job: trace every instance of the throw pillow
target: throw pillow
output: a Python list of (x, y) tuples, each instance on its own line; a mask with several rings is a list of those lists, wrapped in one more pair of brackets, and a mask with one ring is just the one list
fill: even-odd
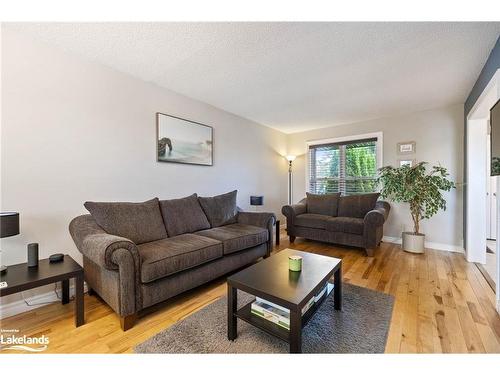
[(235, 223), (237, 222), (237, 206), (236, 204), (237, 190), (213, 197), (198, 197), (199, 201), (210, 223), (212, 228)]
[(197, 194), (193, 194), (187, 197), (179, 199), (164, 200), (160, 201), (160, 205), (167, 232), (170, 237), (186, 233), (192, 233), (201, 230), (210, 228), (210, 224), (198, 200)]
[(140, 244), (166, 238), (167, 235), (160, 210), (159, 201), (157, 197), (148, 201), (140, 203), (120, 202), (85, 202), (84, 206), (88, 210), (99, 226), (101, 226), (107, 233), (127, 238), (136, 244)]
[(338, 208), (338, 204), (340, 196), (340, 193), (326, 194), (316, 194), (306, 193), (307, 197), (307, 212), (317, 214), (332, 216), (337, 216)]
[(367, 194), (355, 195), (341, 197), (339, 202), (338, 217), (349, 217), (364, 218), (366, 214), (370, 211), (374, 209), (380, 193), (371, 193)]

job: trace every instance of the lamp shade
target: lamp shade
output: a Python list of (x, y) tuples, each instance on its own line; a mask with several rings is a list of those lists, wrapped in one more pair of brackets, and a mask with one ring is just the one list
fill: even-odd
[(13, 236), (19, 234), (19, 213), (15, 212), (0, 212), (0, 237), (3, 238)]
[(286, 158), (289, 162), (293, 162), (296, 158), (296, 156), (294, 155), (286, 155)]
[(264, 197), (262, 196), (250, 196), (250, 205), (255, 206), (262, 206), (263, 204)]

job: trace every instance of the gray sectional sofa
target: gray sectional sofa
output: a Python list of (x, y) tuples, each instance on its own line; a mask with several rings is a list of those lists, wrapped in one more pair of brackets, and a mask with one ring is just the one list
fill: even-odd
[(273, 227), (276, 218), (273, 213), (255, 212), (241, 212), (236, 205), (236, 191), (214, 197), (199, 197), (195, 194), (182, 199), (162, 200), (156, 198), (142, 203), (106, 202), (87, 202), (83, 204), (91, 214), (76, 217), (69, 225), (69, 231), (78, 249), (83, 255), (85, 277), (90, 292), (95, 292), (110, 305), (120, 317), (123, 331), (132, 327), (139, 311), (256, 261), (260, 258), (269, 256), (273, 245)]
[(374, 251), (379, 245), (383, 236), (383, 226), (389, 214), (390, 206), (386, 201), (378, 201), (379, 194), (375, 193), (347, 196), (340, 196), (341, 193), (320, 195), (311, 194), (307, 193), (307, 197), (302, 200), (297, 204), (283, 206), (282, 213), (286, 216), (287, 232), (290, 238), (290, 242), (294, 243), (296, 236), (314, 240), (338, 244), (364, 248), (368, 256), (373, 256)]

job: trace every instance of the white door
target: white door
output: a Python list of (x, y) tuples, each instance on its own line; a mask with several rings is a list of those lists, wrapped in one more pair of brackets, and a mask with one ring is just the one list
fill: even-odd
[(488, 238), (491, 239), (496, 240), (497, 234), (497, 196), (496, 191), (497, 193), (497, 177), (490, 177), (489, 204), (490, 209), (489, 210), (490, 214), (489, 223), (489, 234)]
[(486, 145), (487, 157), (486, 162), (487, 160), (487, 180), (486, 185), (487, 183), (486, 202), (486, 229), (487, 239), (491, 239), (491, 225), (492, 227), (491, 218), (491, 213), (492, 207), (490, 199), (493, 191), (491, 189), (491, 163), (490, 165), (491, 159), (491, 129), (488, 120), (488, 133)]
[[(497, 177), (491, 177), (490, 175), (491, 167), (490, 169), (491, 157), (491, 134), (488, 134), (487, 141), (487, 148), (486, 146), (487, 154), (487, 211), (487, 239), (491, 239), (496, 240), (497, 224), (497, 199), (496, 195), (497, 189)], [(490, 132), (489, 121), (488, 119), (488, 132)]]

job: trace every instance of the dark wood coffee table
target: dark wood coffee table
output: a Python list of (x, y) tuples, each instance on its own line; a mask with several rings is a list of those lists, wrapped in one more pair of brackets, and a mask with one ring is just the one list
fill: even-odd
[[(237, 336), (237, 317), (256, 327), (289, 343), (291, 353), (301, 353), (302, 330), (327, 296), (326, 294), (303, 315), (301, 312), (306, 303), (314, 296), (318, 294), (325, 284), (334, 276), (334, 308), (341, 311), (342, 301), (341, 259), (288, 249), (286, 249), (270, 257), (231, 276), (227, 279), (228, 291), (228, 340), (235, 340)], [(237, 310), (237, 293), (238, 289), (282, 306), (290, 310), (290, 331), (251, 313), (251, 302)], [(287, 258), (291, 255), (300, 255), (303, 259), (302, 272), (289, 271)]]

